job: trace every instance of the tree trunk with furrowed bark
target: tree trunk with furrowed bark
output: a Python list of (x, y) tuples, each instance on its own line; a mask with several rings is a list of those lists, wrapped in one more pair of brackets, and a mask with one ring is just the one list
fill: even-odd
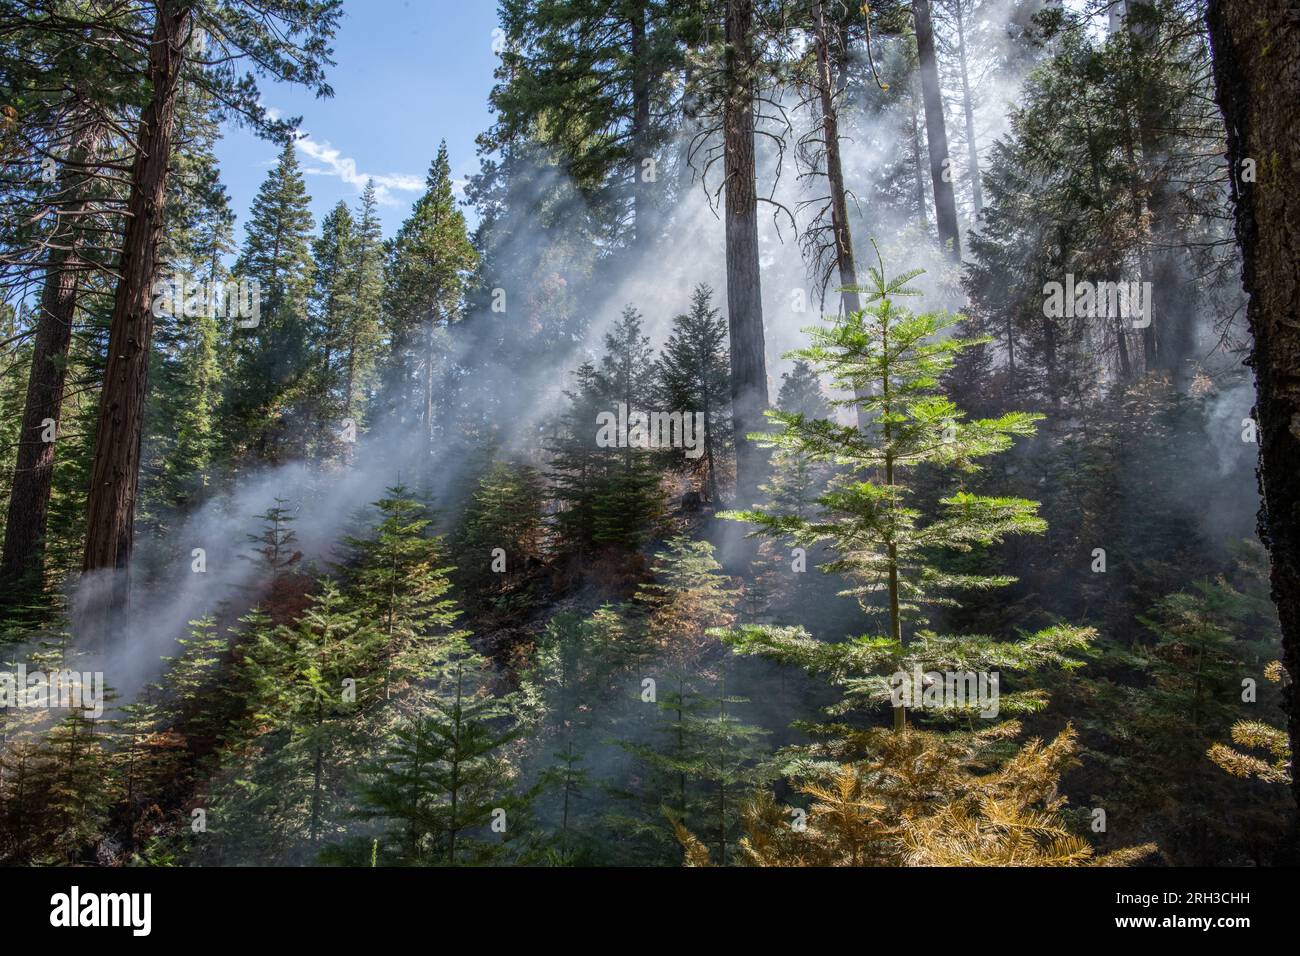
[(82, 220), (90, 210), (90, 172), (104, 135), (103, 126), (89, 117), (80, 117), (71, 139), (68, 161), (59, 176), (60, 218), (70, 223), (66, 230), (56, 227), (50, 245), (39, 306), (13, 482), (8, 508), (0, 572), (0, 599), (19, 599), (29, 585), (39, 585), (44, 566), (44, 543), (52, 485), (56, 444), (61, 423), (66, 373), (76, 306), (77, 288), (84, 265), (79, 257), (86, 233)]
[[(1296, 680), (1300, 678), (1300, 192), (1300, 139), (1294, 126), (1300, 97), (1300, 13), (1291, 0), (1209, 0), (1207, 17), (1213, 52), (1217, 99), (1224, 115), (1238, 238), (1242, 255), (1244, 288), (1248, 296), (1247, 317), (1254, 344), (1249, 362), (1255, 373), (1258, 394), (1255, 411), (1261, 443), (1258, 476), (1262, 501), (1258, 530), (1271, 555), (1272, 595), (1278, 609), (1283, 635), (1283, 663), (1290, 678), (1284, 689), (1284, 704), (1293, 753), (1300, 734), (1300, 707), (1297, 703)], [(1300, 777), (1292, 773), (1293, 794), (1300, 798)], [(1295, 862), (1294, 830), (1290, 851)]]
[(141, 117), (127, 209), (128, 215), (111, 322), (105, 377), (101, 394), (90, 488), (83, 572), (115, 572), (111, 582), (99, 582), (92, 588), (80, 622), (82, 633), (92, 643), (103, 643), (112, 615), (127, 605), (143, 424), (154, 321), (151, 296), (163, 231), (165, 197), (184, 51), (192, 14), (190, 4), (162, 1), (157, 7), (148, 72), (152, 96)]
[(758, 242), (754, 122), (756, 66), (753, 32), (753, 0), (728, 0), (726, 11), (726, 98), (724, 114), (724, 137), (726, 256), (732, 392), (737, 466), (737, 506), (748, 508), (757, 501), (764, 475), (766, 455), (745, 436), (764, 427), (768, 396)]

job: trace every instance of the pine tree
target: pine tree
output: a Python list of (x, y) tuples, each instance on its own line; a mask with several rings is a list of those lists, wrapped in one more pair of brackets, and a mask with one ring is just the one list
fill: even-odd
[(377, 207), (378, 202), (373, 180), (369, 180), (363, 192), (354, 220), (350, 286), (347, 290), (350, 312), (345, 318), (343, 350), (343, 387), (345, 416), (359, 422), (365, 410), (365, 399), (373, 387), (373, 374), (380, 336), (384, 274), (384, 245)]
[[(626, 447), (606, 450), (612, 462), (606, 482), (592, 503), (593, 538), (596, 543), (632, 551), (645, 541), (662, 514), (662, 495), (659, 488), (660, 476), (647, 449), (634, 446), (632, 430), (629, 426)], [(604, 405), (602, 410), (624, 421), (634, 412), (648, 413), (653, 404), (656, 381), (656, 369), (650, 339), (643, 334), (642, 316), (629, 305), (605, 338), (605, 351), (594, 377), (594, 385)]]
[(208, 301), (187, 304), (173, 300), (170, 314), (155, 315), (155, 345), (141, 467), (143, 479), (140, 524), (165, 532), (177, 515), (204, 498), (208, 481), (217, 463), (219, 424), (217, 416), (225, 369), (220, 354), (230, 340), (235, 319), (219, 315), (209, 303), (230, 278), (224, 260), (233, 250), (234, 216), (213, 150), (220, 135), (219, 116), (209, 100), (198, 98), (195, 103), (182, 102), (178, 116), (177, 174), (170, 183), (168, 203), (169, 225), (165, 233), (161, 280), (167, 282), (183, 277), (209, 292)]
[[(1128, 866), (1152, 854), (1154, 845), (1128, 847), (1101, 855), (1077, 830), (1059, 793), (1060, 775), (1076, 763), (1076, 733), (1069, 727), (1048, 745), (1033, 739), (993, 774), (972, 773), (978, 754), (989, 742), (973, 741), (965, 747), (945, 738), (912, 729), (880, 739), (881, 755), (870, 763), (833, 766), (818, 779), (802, 783), (797, 790), (812, 802), (807, 810), (779, 806), (771, 793), (761, 792), (745, 807), (740, 863), (755, 866)], [(706, 845), (682, 824), (675, 829), (688, 866), (707, 866), (715, 863)]]
[(538, 561), (543, 552), (545, 530), (542, 513), (544, 496), (541, 480), (535, 469), (521, 464), (498, 462), (481, 478), (472, 498), (464, 510), (461, 529), (457, 537), (457, 553), (464, 555), (459, 577), (468, 591), (480, 600), (507, 597), (501, 594), (522, 578), (530, 565)]
[(384, 639), (380, 631), (357, 610), (348, 607), (347, 599), (333, 582), (325, 580), (296, 624), (256, 630), (242, 658), (242, 679), (249, 702), (249, 713), (234, 743), (227, 749), (211, 812), (216, 821), (209, 838), (214, 851), (242, 861), (251, 853), (266, 861), (313, 858), (324, 842), (340, 831), (348, 812), (349, 770), (369, 746), (364, 716), (383, 696), (383, 672), (374, 665)]
[(512, 816), (517, 827), (528, 800), (515, 792), (512, 770), (500, 751), (516, 736), (504, 700), (486, 694), (484, 661), (465, 648), (452, 664), (427, 710), (396, 731), (391, 747), (379, 760), (362, 771), (358, 816), (385, 822), (389, 827), (378, 840), (377, 858), (386, 863), (402, 865), (450, 865), (487, 862), (504, 851), (504, 837), (477, 836), (500, 820), (509, 836)]
[[(150, 287), (157, 273), (178, 106), (182, 91), (198, 86), (211, 93), (211, 99), (264, 134), (286, 140), (297, 119), (273, 120), (260, 98), (256, 75), (304, 84), (323, 97), (332, 94), (323, 73), (331, 61), (329, 43), (342, 11), (336, 0), (267, 0), (253, 4), (240, 2), (204, 8), (202, 26), (221, 38), (222, 54), (211, 67), (195, 60), (191, 39), (197, 26), (195, 5), (181, 0), (162, 0), (142, 14), (142, 23), (129, 11), (130, 29), (99, 17), (91, 26), (111, 30), (116, 55), (109, 90), (137, 93), (123, 98), (139, 105), (132, 113), (138, 135), (126, 137), (132, 146), (123, 235), (113, 274), (117, 280), (108, 328), (108, 342), (89, 487), (82, 569), (88, 572), (116, 570), (111, 586), (89, 602), (80, 622), (91, 642), (104, 644), (114, 619), (127, 603), (136, 506), (153, 329)], [(86, 24), (79, 18), (69, 32), (81, 33)], [(246, 58), (255, 64), (248, 70), (237, 65)]]
[[(435, 397), (440, 390), (449, 409), (455, 393), (455, 361), (437, 335), (460, 319), (468, 279), (477, 263), (477, 255), (469, 239), (465, 220), (454, 199), (448, 151), (443, 141), (430, 168), (425, 190), (390, 246), (385, 276), (384, 315), (389, 347), (389, 401), (401, 407), (414, 400), (425, 439), (431, 447), (435, 436)], [(413, 396), (407, 392), (408, 381), (419, 381), (419, 392)]]
[(501, 22), (509, 43), (502, 53), (501, 81), (490, 97), (499, 120), (491, 135), (496, 143), (529, 135), (551, 150), (622, 244), (645, 249), (655, 236), (657, 196), (672, 179), (662, 147), (674, 130), (674, 117), (679, 114), (671, 80), (685, 53), (679, 40), (699, 13), (657, 0), (609, 4), (582, 0), (510, 0), (501, 6)]
[(287, 446), (290, 426), (300, 438), (299, 454), (308, 433), (304, 413), (309, 363), (308, 304), (312, 281), (311, 238), (313, 223), (305, 182), (292, 143), (286, 143), (275, 166), (259, 189), (250, 211), (244, 245), (233, 272), (239, 280), (256, 281), (262, 298), (256, 327), (236, 329), (233, 338), (235, 361), (228, 384), (222, 416), (226, 429), (226, 443), (235, 453), (250, 452), (261, 458), (276, 460), (295, 450)]
[(784, 413), (801, 415), (809, 419), (831, 418), (831, 409), (822, 390), (819, 378), (814, 368), (806, 359), (798, 358), (794, 363), (790, 371), (782, 374), (782, 381), (777, 400), (777, 408)]
[(702, 282), (693, 292), (690, 312), (675, 317), (673, 329), (659, 359), (659, 396), (665, 408), (688, 415), (698, 412), (704, 415), (703, 455), (699, 460), (706, 473), (706, 486), (710, 500), (718, 501), (718, 459), (727, 448), (732, 427), (730, 418), (729, 355), (726, 345), (727, 330), (725, 321), (711, 304), (713, 291)]
[(442, 540), (429, 534), (432, 520), (426, 508), (401, 485), (389, 488), (386, 496), (373, 503), (380, 520), (367, 535), (346, 537), (345, 544), (350, 550), (345, 570), (349, 600), (356, 610), (379, 631), (383, 698), (387, 700), (419, 686), (445, 664), (447, 654), (459, 646), (467, 633), (453, 629), (460, 612), (450, 597), (452, 568), (444, 564)]
[[(941, 637), (923, 631), (925, 607), (954, 605), (950, 591), (1002, 587), (1015, 580), (1008, 576), (949, 570), (938, 558), (944, 552), (960, 554), (999, 543), (1009, 536), (1043, 531), (1034, 501), (974, 494), (959, 487), (937, 501), (938, 515), (923, 523), (924, 512), (909, 503), (915, 492), (907, 477), (923, 465), (961, 477), (979, 472), (978, 459), (1007, 450), (1015, 437), (1032, 434), (1037, 415), (1016, 412), (994, 419), (968, 420), (938, 385), (955, 356), (972, 341), (944, 335), (959, 319), (943, 311), (914, 314), (894, 303), (898, 297), (917, 294), (906, 285), (918, 272), (886, 280), (882, 265), (870, 270), (871, 284), (861, 290), (865, 309), (809, 330), (813, 345), (792, 354), (829, 375), (846, 396), (830, 404), (864, 412), (865, 429), (777, 410), (767, 413), (779, 430), (755, 435), (764, 445), (839, 467), (811, 518), (764, 509), (723, 514), (756, 526), (757, 533), (809, 547), (825, 542), (835, 556), (821, 570), (845, 575), (852, 585), (841, 593), (856, 597), (864, 612), (887, 622), (887, 635), (823, 645), (798, 628), (746, 627), (730, 638), (743, 653), (760, 653), (840, 676), (856, 693), (881, 699), (882, 686), (865, 676), (874, 666), (909, 672), (916, 663), (970, 671), (1000, 658), (1003, 667), (1024, 668), (1067, 660), (1065, 655), (1085, 645), (1090, 632), (1058, 625), (1014, 644), (983, 636)], [(895, 705), (895, 728), (903, 727), (904, 709)]]
[(566, 864), (581, 863), (600, 857), (602, 849), (585, 807), (593, 801), (592, 769), (587, 762), (592, 751), (604, 744), (605, 728), (600, 718), (619, 697), (621, 673), (642, 657), (642, 648), (630, 640), (628, 625), (619, 609), (606, 605), (587, 618), (565, 611), (552, 618), (539, 638), (524, 684), (525, 695), (537, 699), (537, 731), (530, 734), (542, 765), (539, 782), (545, 794), (543, 807), (556, 831), (556, 860)]
[(341, 201), (323, 218), (320, 237), (313, 244), (314, 279), (310, 300), (310, 352), (316, 367), (312, 372), (313, 420), (318, 456), (326, 459), (334, 454), (349, 402), (345, 377), (349, 323), (357, 307), (354, 301), (357, 235), (351, 213), (346, 204)]
[(554, 518), (558, 546), (562, 552), (575, 555), (581, 560), (595, 548), (594, 503), (610, 468), (607, 453), (596, 444), (598, 414), (606, 409), (597, 388), (596, 369), (588, 361), (574, 371), (575, 387), (565, 392), (570, 407), (555, 422), (555, 432), (548, 448), (551, 458), (548, 476), (560, 506)]

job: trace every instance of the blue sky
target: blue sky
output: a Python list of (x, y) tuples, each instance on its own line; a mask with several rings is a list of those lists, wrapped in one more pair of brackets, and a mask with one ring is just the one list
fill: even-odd
[[(495, 0), (347, 0), (334, 44), (336, 65), (328, 74), (336, 95), (320, 101), (303, 89), (261, 81), (263, 103), (287, 116), (300, 115), (307, 140), (298, 145), (317, 226), (325, 213), (341, 199), (354, 206), (368, 176), (374, 176), (381, 191), (380, 212), (386, 237), (393, 234), (422, 190), (424, 179), (441, 139), (447, 140), (454, 176), (459, 180), (478, 170), (474, 139), (492, 123), (486, 102), (497, 58), (492, 51), (493, 31), (497, 25)], [(216, 152), (237, 220), (234, 240), (242, 245), (248, 207), (280, 148), (230, 125)]]

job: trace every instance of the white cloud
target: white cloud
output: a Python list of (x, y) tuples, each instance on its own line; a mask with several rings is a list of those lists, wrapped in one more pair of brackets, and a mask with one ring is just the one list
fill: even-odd
[(305, 166), (305, 173), (337, 177), (361, 192), (368, 180), (374, 179), (377, 203), (388, 206), (401, 205), (393, 196), (393, 192), (419, 193), (425, 186), (423, 177), (403, 174), (374, 174), (361, 172), (353, 158), (345, 156), (327, 142), (310, 140), (304, 133), (296, 142), (297, 149), (321, 166), (313, 168)]

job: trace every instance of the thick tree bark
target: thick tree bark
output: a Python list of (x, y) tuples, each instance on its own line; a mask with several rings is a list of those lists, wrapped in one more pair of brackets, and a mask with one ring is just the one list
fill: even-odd
[[(1294, 186), (1300, 179), (1300, 139), (1295, 132), (1295, 109), (1300, 100), (1300, 26), (1291, 0), (1210, 0), (1207, 17), (1213, 52), (1217, 98), (1225, 117), (1238, 240), (1241, 246), (1248, 321), (1253, 337), (1252, 364), (1257, 384), (1256, 416), (1262, 448), (1258, 473), (1262, 503), (1258, 528), (1272, 558), (1272, 596), (1277, 605), (1283, 633), (1283, 663), (1291, 679), (1284, 686), (1284, 705), (1293, 752), (1300, 735), (1300, 711), (1295, 685), (1300, 676), (1300, 268), (1300, 197)], [(1292, 792), (1300, 799), (1300, 776), (1292, 773)], [(1248, 160), (1254, 160), (1254, 182), (1245, 174)]]
[(745, 437), (763, 428), (768, 396), (758, 243), (754, 123), (755, 55), (752, 36), (753, 0), (728, 0), (726, 12), (726, 99), (724, 115), (724, 160), (726, 180), (725, 216), (728, 311), (731, 360), (731, 379), (737, 466), (737, 505), (748, 508), (756, 502), (765, 467), (765, 454)]
[(929, 0), (911, 0), (914, 14), (931, 175), (935, 201), (936, 221), (940, 243), (953, 260), (960, 261), (961, 253), (953, 187), (951, 180), (950, 164), (930, 4)]
[(72, 137), (69, 159), (58, 181), (62, 216), (71, 225), (67, 231), (59, 230), (52, 237), (40, 302), (12, 490), (9, 502), (0, 570), (0, 593), (17, 599), (20, 595), (20, 582), (38, 583), (44, 567), (44, 543), (51, 493), (56, 441), (46, 439), (58, 435), (80, 273), (79, 251), (85, 234), (81, 220), (89, 208), (89, 172), (104, 134), (101, 125), (84, 117)]
[(125, 607), (129, 596), (129, 565), (133, 542), (133, 526), (138, 486), (141, 443), (153, 330), (151, 294), (163, 229), (167, 180), (180, 79), (191, 16), (190, 5), (164, 0), (157, 7), (148, 68), (151, 96), (141, 118), (127, 209), (128, 214), (110, 329), (107, 362), (100, 402), (89, 496), (87, 534), (83, 560), (83, 572), (116, 571), (110, 582), (96, 582), (90, 590), (81, 623), (86, 638), (102, 644), (113, 612)]

